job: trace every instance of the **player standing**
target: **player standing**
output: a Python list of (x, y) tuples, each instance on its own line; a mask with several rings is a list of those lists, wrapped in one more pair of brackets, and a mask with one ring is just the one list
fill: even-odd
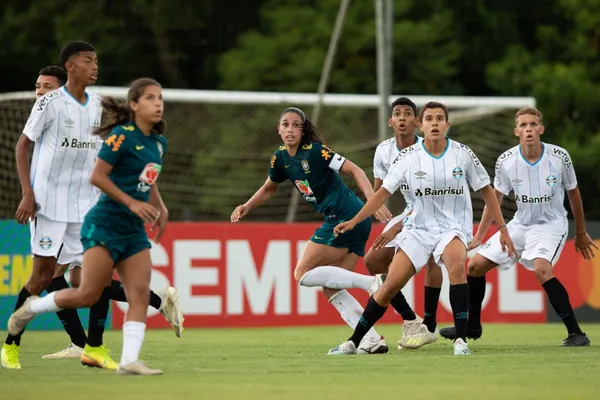
[[(443, 279), (441, 268), (431, 258), (427, 264), (424, 295), (424, 320), (414, 313), (401, 291), (392, 299), (391, 305), (404, 318), (403, 335), (398, 342), (398, 349), (407, 348), (417, 348), (437, 340), (436, 323), (437, 308)], [(390, 170), (393, 160), (399, 155), (402, 150), (422, 141), (415, 133), (418, 122), (416, 104), (406, 97), (400, 97), (391, 104), (392, 113), (387, 125), (393, 129), (395, 137), (384, 141), (378, 145), (374, 158), (374, 191), (378, 191)], [(372, 275), (386, 273), (395, 253), (395, 248), (393, 244), (388, 244), (401, 232), (403, 222), (413, 208), (410, 192), (401, 188), (402, 193), (405, 197), (406, 207), (403, 213), (395, 217), (387, 224), (382, 233), (377, 238), (365, 257), (365, 266)]]
[(156, 241), (161, 237), (168, 219), (168, 213), (155, 183), (161, 170), (163, 157), (166, 150), (166, 140), (161, 136), (166, 126), (162, 120), (164, 102), (160, 85), (152, 79), (142, 78), (133, 82), (128, 92), (128, 102), (122, 105), (118, 104), (112, 99), (102, 101), (108, 123), (96, 131), (104, 141), (90, 179), (103, 193), (99, 201), (86, 215), (81, 230), (81, 237), (84, 249), (83, 263), (85, 270), (80, 287), (76, 289), (66, 289), (51, 293), (42, 298), (33, 295), (9, 319), (8, 327), (9, 333), (19, 332), (37, 314), (68, 308), (87, 307), (96, 302), (111, 279), (114, 267), (123, 282), (129, 305), (123, 328), (123, 352), (117, 372), (123, 374), (150, 375), (162, 374), (160, 370), (150, 369), (138, 359), (144, 338), (151, 269), (150, 244), (143, 222), (154, 223), (159, 229)]
[[(276, 193), (281, 183), (289, 179), (307, 202), (313, 205), (318, 212), (325, 214), (325, 221), (310, 239), (294, 271), (295, 278), (302, 286), (326, 286), (327, 275), (324, 281), (321, 276), (311, 276), (311, 272), (318, 266), (336, 266), (331, 269), (343, 272), (354, 269), (359, 257), (364, 256), (364, 250), (371, 228), (370, 219), (358, 224), (356, 230), (346, 235), (334, 237), (333, 228), (340, 222), (352, 217), (363, 206), (363, 202), (346, 186), (338, 174), (342, 173), (351, 175), (366, 198), (372, 197), (373, 191), (369, 181), (362, 169), (325, 145), (314, 126), (301, 109), (290, 107), (281, 113), (277, 129), (284, 144), (277, 149), (271, 159), (269, 176), (263, 186), (243, 205), (238, 206), (231, 215), (231, 220), (234, 224), (247, 215), (249, 211), (261, 205)], [(359, 302), (345, 290), (334, 290), (325, 288), (324, 293), (330, 302), (338, 311), (346, 323), (354, 329), (363, 310)], [(381, 336), (371, 329), (357, 348), (360, 354), (384, 353), (388, 351), (387, 345)], [(384, 207), (373, 212), (379, 219), (388, 219), (391, 215)], [(374, 277), (366, 277), (373, 283)]]
[[(501, 154), (496, 163), (494, 185), (498, 203), (502, 203), (504, 196), (514, 192), (517, 208), (515, 216), (506, 226), (520, 256), (519, 261), (526, 269), (534, 272), (538, 281), (544, 289), (552, 306), (566, 326), (568, 335), (561, 346), (588, 346), (591, 340), (581, 331), (570, 303), (567, 291), (553, 273), (553, 268), (559, 259), (568, 235), (567, 213), (564, 207), (564, 192), (567, 192), (576, 227), (575, 248), (588, 260), (594, 257), (593, 248), (598, 248), (586, 232), (583, 206), (574, 168), (569, 153), (561, 147), (542, 142), (540, 137), (544, 132), (542, 113), (537, 109), (527, 107), (516, 112), (514, 133), (519, 139), (520, 144)], [(493, 268), (508, 269), (515, 265), (516, 261), (500, 250), (496, 233), (478, 251), (468, 264), (468, 279), (470, 294), (470, 307), (468, 321), (467, 337), (478, 338), (482, 335), (481, 310), (486, 288), (485, 274)], [(477, 233), (469, 247), (474, 249), (481, 244), (493, 218), (486, 205)], [(453, 339), (456, 335), (454, 327), (447, 327), (440, 331), (443, 337)]]
[[(471, 200), (468, 185), (479, 191), (497, 221), (502, 221), (502, 214), (490, 183), (489, 176), (474, 153), (466, 146), (444, 137), (449, 126), (447, 109), (442, 103), (430, 102), (425, 105), (420, 114), (420, 125), (425, 137), (424, 141), (401, 151), (380, 189), (372, 196), (364, 207), (354, 218), (335, 227), (335, 233), (341, 235), (347, 234), (379, 207), (400, 187), (406, 184), (414, 197), (414, 211), (405, 221), (403, 231), (393, 241), (398, 250), (390, 266), (388, 274), (380, 289), (371, 296), (356, 328), (349, 340), (331, 349), (329, 355), (356, 354), (356, 346), (362, 339), (364, 335), (384, 314), (390, 301), (415, 273), (423, 267), (432, 255), (438, 265), (447, 267), (450, 283), (450, 300), (457, 332), (454, 348), (454, 355), (470, 355), (466, 340), (466, 328), (469, 296), (464, 267), (466, 260), (466, 245), (471, 241), (473, 225)], [(506, 228), (502, 226), (499, 241), (513, 253), (514, 249)]]

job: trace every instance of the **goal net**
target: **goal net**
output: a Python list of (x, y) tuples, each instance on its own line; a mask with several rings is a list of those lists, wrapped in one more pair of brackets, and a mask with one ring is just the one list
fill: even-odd
[[(302, 108), (310, 116), (318, 95), (311, 94), (180, 90), (165, 89), (168, 150), (161, 178), (160, 188), (173, 220), (208, 221), (227, 220), (235, 206), (244, 202), (263, 184), (268, 174), (269, 161), (273, 152), (281, 142), (276, 130), (279, 114), (286, 107), (293, 105)], [(450, 110), (451, 129), (448, 134), (451, 138), (469, 145), (478, 156), (492, 177), (495, 159), (504, 151), (515, 144), (516, 140), (512, 133), (514, 112), (522, 107), (536, 105), (533, 98), (499, 98), (428, 96), (409, 96), (419, 107), (432, 99), (447, 104)], [(379, 142), (377, 135), (377, 95), (325, 95), (319, 119), (318, 129), (332, 148), (360, 166), (372, 180), (372, 161), (375, 149)], [(0, 93), (0, 219), (12, 219), (22, 196), (15, 165), (14, 148), (33, 104), (33, 92)], [(289, 182), (281, 185), (278, 194), (262, 207), (253, 211), (246, 219), (258, 221), (285, 221), (292, 196), (292, 186)], [(322, 218), (300, 199), (295, 217), (295, 221), (313, 221)], [(95, 87), (90, 90), (123, 99), (127, 93), (125, 88)], [(472, 194), (475, 220), (480, 217), (483, 204), (478, 194)], [(400, 212), (404, 205), (401, 195), (394, 195), (390, 202), (391, 211)], [(513, 199), (507, 199), (503, 207), (508, 217), (515, 208)], [(351, 188), (359, 193), (353, 182), (344, 177)]]

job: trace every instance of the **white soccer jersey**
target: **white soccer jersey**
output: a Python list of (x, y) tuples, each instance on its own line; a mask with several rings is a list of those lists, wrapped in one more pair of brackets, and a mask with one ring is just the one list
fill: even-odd
[[(374, 177), (383, 180), (388, 175), (391, 166), (395, 158), (399, 155), (401, 151), (397, 146), (395, 137), (382, 142), (377, 146), (373, 162), (373, 171)], [(408, 191), (402, 191), (406, 204), (405, 213), (413, 208), (413, 201)], [(416, 138), (416, 144), (419, 144), (423, 139), (418, 136)]]
[(53, 221), (76, 223), (82, 222), (85, 215), (97, 199), (98, 193), (90, 182), (90, 177), (101, 142), (99, 138), (92, 135), (93, 129), (100, 125), (102, 110), (100, 97), (89, 92), (87, 104), (83, 105), (73, 98), (63, 87), (49, 93), (37, 100), (22, 132), (35, 143), (30, 176), (38, 209), (38, 213)]
[(523, 157), (520, 145), (512, 148), (501, 155), (496, 162), (494, 185), (496, 189), (507, 196), (513, 190), (517, 206), (517, 211), (514, 217), (514, 221), (522, 225), (530, 225), (543, 223), (558, 219), (566, 218), (567, 213), (564, 207), (564, 190), (573, 190), (577, 185), (576, 175), (568, 152), (559, 146), (543, 143), (542, 157), (535, 164), (531, 164)]
[(401, 151), (399, 156), (394, 161), (392, 168), (388, 175), (384, 180), (383, 187), (391, 193), (395, 192), (399, 188), (410, 192), (414, 200), (414, 210), (405, 225), (408, 229), (420, 229), (433, 233), (441, 234), (451, 230), (461, 230), (471, 241), (473, 225), (472, 207), (468, 184), (476, 191), (490, 184), (490, 178), (479, 160), (469, 147), (457, 142), (448, 139), (446, 150), (440, 157), (434, 157), (426, 151), (422, 142)]

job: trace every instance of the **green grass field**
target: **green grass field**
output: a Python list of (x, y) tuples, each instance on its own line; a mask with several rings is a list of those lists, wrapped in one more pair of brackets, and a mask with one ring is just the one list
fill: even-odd
[[(562, 325), (488, 325), (481, 340), (470, 342), (472, 357), (453, 357), (451, 343), (440, 338), (435, 344), (413, 351), (407, 350), (397, 351), (395, 344), (402, 330), (397, 325), (381, 325), (378, 329), (393, 347), (387, 355), (332, 357), (326, 355), (328, 349), (346, 339), (351, 331), (345, 327), (324, 327), (314, 328), (187, 330), (179, 340), (169, 331), (147, 331), (142, 357), (151, 366), (164, 369), (164, 375), (155, 377), (125, 377), (106, 371), (81, 367), (78, 360), (41, 360), (43, 354), (59, 350), (68, 343), (64, 332), (27, 332), (23, 340), (21, 352), (22, 370), (0, 370), (1, 399), (13, 400), (49, 398), (65, 399), (166, 400), (189, 399), (301, 399), (305, 400), (330, 399), (511, 399), (599, 399), (600, 393), (600, 325), (585, 325), (585, 330), (592, 341), (592, 347), (571, 349), (558, 347), (565, 334)], [(105, 342), (117, 361), (120, 354), (121, 331), (111, 331), (106, 334)]]

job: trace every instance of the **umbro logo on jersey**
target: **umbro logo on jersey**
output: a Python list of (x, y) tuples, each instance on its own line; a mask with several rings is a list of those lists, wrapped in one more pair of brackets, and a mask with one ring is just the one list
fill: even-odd
[(68, 119), (64, 121), (67, 126), (67, 127), (71, 127), (73, 126), (75, 122), (71, 119)]
[(438, 189), (426, 188), (422, 190), (417, 188), (414, 195), (418, 197), (429, 196), (439, 196), (456, 195), (460, 195), (464, 194), (464, 188), (460, 187), (462, 188), (456, 189), (457, 188)]
[(89, 150), (87, 149), (95, 150), (96, 148), (96, 144), (97, 142), (93, 140), (87, 141), (82, 141), (76, 138), (71, 139), (67, 137), (64, 137), (61, 143), (61, 147), (73, 148), (78, 149)]
[(523, 182), (523, 180), (516, 178), (518, 179), (513, 179), (511, 182), (514, 187), (520, 186)]
[(422, 171), (418, 171), (414, 174), (417, 180), (418, 179), (425, 179), (426, 173), (427, 172)]

